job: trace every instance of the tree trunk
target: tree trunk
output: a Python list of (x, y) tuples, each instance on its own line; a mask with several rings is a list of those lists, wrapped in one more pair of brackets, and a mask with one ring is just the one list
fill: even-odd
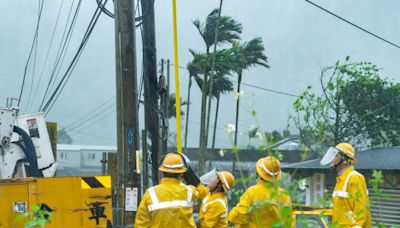
[[(202, 91), (201, 111), (200, 132), (199, 152), (198, 167), (198, 174), (202, 175), (204, 173), (205, 167), (205, 157), (207, 146), (207, 140), (205, 137), (206, 133), (206, 129), (207, 99), (208, 75), (208, 71), (210, 70), (206, 69), (203, 80)], [(208, 56), (209, 54), (209, 48), (208, 46), (206, 52)]]
[(191, 86), (192, 84), (192, 77), (190, 74), (189, 79), (188, 88), (187, 105), (186, 116), (185, 133), (185, 137), (184, 152), (187, 153), (187, 143), (188, 131), (189, 119), (190, 103)]
[[(240, 93), (240, 88), (242, 77), (242, 72), (239, 72), (238, 77), (238, 85), (237, 90), (238, 96), (236, 106), (236, 112), (235, 127), (235, 131), (234, 144), (237, 148), (237, 141), (238, 129), (239, 111)], [(233, 173), (235, 170), (235, 159), (233, 159), (232, 168)]]
[(215, 141), (216, 137), (217, 122), (218, 118), (219, 110), (220, 94), (218, 94), (217, 99), (215, 114), (215, 119), (214, 124), (213, 135), (211, 151), (211, 156), (209, 162), (208, 171), (210, 171), (212, 166), (212, 161), (214, 158)]
[(242, 77), (242, 73), (240, 72), (238, 75), (238, 85), (237, 90), (238, 96), (236, 104), (236, 113), (235, 126), (235, 130), (234, 145), (237, 145), (237, 140), (238, 128), (239, 112), (240, 93), (240, 89)]

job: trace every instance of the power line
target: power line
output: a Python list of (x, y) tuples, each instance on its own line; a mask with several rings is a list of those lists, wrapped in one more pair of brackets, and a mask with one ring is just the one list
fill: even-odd
[(395, 47), (400, 48), (400, 46), (389, 41), (367, 30), (349, 21), (326, 9), (308, 0), (304, 0), (308, 3), (311, 4), (316, 7), (326, 12), (343, 21), (365, 32), (387, 43)]
[(243, 85), (250, 87), (255, 88), (266, 91), (275, 93), (289, 96), (294, 97), (298, 97), (300, 96), (296, 95), (280, 91), (270, 89), (261, 87), (259, 86), (257, 86), (245, 83), (240, 83)]
[(106, 14), (108, 16), (112, 18), (115, 18), (115, 14), (111, 12), (105, 7), (105, 3), (103, 4), (102, 5), (101, 0), (96, 0), (96, 1), (102, 12)]
[[(32, 97), (31, 98), (34, 83), (35, 79), (36, 64), (37, 58), (37, 54), (39, 35), (39, 30), (35, 42), (35, 46), (33, 62), (33, 67), (32, 72), (31, 83), (28, 95), (26, 105), (25, 111), (28, 112), (28, 111)], [(38, 3), (38, 22), (40, 19), (42, 10), (41, 9), (43, 8), (44, 0), (39, 0)]]
[(56, 31), (60, 16), (62, 8), (64, 1), (65, 0), (62, 0), (58, 10), (58, 13), (54, 28), (52, 33), (50, 43), (48, 48), (43, 66), (39, 77), (39, 80), (35, 89), (35, 91), (33, 95), (33, 101), (37, 100), (35, 99), (37, 95), (38, 89), (40, 87), (44, 71), (45, 68), (47, 63), (49, 54), (53, 43), (54, 37)]
[[(88, 40), (97, 22), (100, 15), (101, 15), (101, 10), (100, 12), (99, 7), (97, 7), (95, 13), (94, 13), (87, 29), (80, 45), (73, 59), (64, 75), (53, 93), (43, 108), (43, 111), (45, 111), (46, 116), (52, 108), (68, 81), (81, 55), (85, 46), (86, 46)], [(105, 0), (104, 4), (108, 1), (106, 0)]]
[[(76, 127), (68, 130), (69, 132), (78, 131), (78, 132), (82, 130), (82, 128), (86, 128), (93, 125), (93, 124), (98, 123), (98, 121), (116, 112), (116, 110), (114, 109), (108, 109), (95, 117), (94, 119), (90, 119), (90, 121), (87, 121)], [(81, 130), (76, 130), (79, 129)]]
[(115, 96), (92, 109), (84, 115), (78, 118), (78, 120), (70, 124), (65, 127), (67, 130), (71, 130), (79, 126), (83, 123), (89, 120), (106, 110), (111, 108), (111, 106), (115, 100)]
[[(258, 86), (245, 83), (242, 82), (241, 84), (246, 86), (255, 88), (266, 91), (279, 94), (284, 95), (290, 96), (293, 97), (300, 97), (297, 95), (281, 91), (271, 89), (263, 87)], [(177, 66), (181, 69), (183, 69), (187, 70), (187, 68), (183, 66)], [(237, 81), (233, 80), (231, 81), (235, 82)], [(173, 65), (175, 64), (171, 64), (169, 65)]]
[[(53, 80), (57, 68), (59, 65), (61, 57), (62, 58), (60, 66), (61, 66), (64, 60), (66, 51), (65, 52), (63, 51), (68, 49), (69, 43), (75, 23), (77, 16), (79, 12), (81, 1), (78, 2), (74, 15), (66, 36), (65, 35), (67, 31), (68, 24), (72, 11), (75, 0), (73, 0), (70, 7), (67, 20), (64, 29), (60, 44), (59, 45), (54, 64), (52, 72), (48, 83), (44, 94), (38, 111), (42, 110), (47, 94), (52, 88), (57, 78), (57, 77)], [(65, 36), (65, 41), (64, 39)]]
[(38, 19), (35, 31), (35, 33), (31, 48), (30, 52), (29, 53), (27, 61), (25, 66), (23, 78), (22, 85), (20, 90), (20, 94), (18, 100), (18, 106), (20, 106), (20, 104), (23, 92), (26, 79), (27, 72), (28, 66), (29, 65), (32, 53), (35, 46), (36, 40), (37, 40), (40, 23), (41, 16), (42, 12), (43, 6), (44, 1), (42, 1), (42, 3), (40, 6)]

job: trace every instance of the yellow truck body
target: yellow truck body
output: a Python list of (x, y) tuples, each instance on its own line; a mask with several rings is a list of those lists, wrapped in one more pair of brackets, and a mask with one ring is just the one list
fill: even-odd
[(94, 177), (63, 177), (6, 179), (0, 180), (0, 228), (23, 227), (26, 222), (29, 218), (23, 218), (27, 213), (31, 212), (33, 205), (43, 206), (51, 210), (50, 223), (45, 227), (69, 227), (73, 228), (86, 227), (112, 227), (112, 207), (111, 180), (111, 176), (96, 176)]

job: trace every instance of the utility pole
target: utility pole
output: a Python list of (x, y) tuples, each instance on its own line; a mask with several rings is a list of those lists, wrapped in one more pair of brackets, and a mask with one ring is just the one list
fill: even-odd
[(168, 121), (168, 111), (167, 107), (168, 103), (167, 96), (167, 80), (164, 73), (164, 68), (165, 60), (161, 58), (161, 66), (159, 80), (159, 85), (160, 105), (162, 114), (161, 117), (161, 139), (162, 137), (161, 144), (161, 153), (165, 154), (166, 152), (167, 154), (167, 141)]
[(167, 75), (167, 85), (166, 96), (165, 101), (166, 99), (165, 107), (165, 111), (167, 116), (166, 120), (167, 126), (165, 134), (166, 135), (165, 140), (165, 144), (166, 152), (168, 149), (168, 143), (169, 125), (168, 113), (169, 111), (169, 105), (170, 87), (170, 61), (171, 60), (167, 59), (166, 63), (167, 71), (166, 69)]
[(159, 122), (158, 93), (157, 72), (156, 43), (155, 42), (155, 30), (154, 7), (154, 0), (141, 0), (141, 4), (143, 15), (143, 56), (144, 89), (145, 129), (150, 133), (149, 135), (151, 142), (151, 155), (153, 167), (153, 184), (158, 184), (158, 168), (157, 166), (159, 158), (160, 143)]
[(117, 127), (118, 179), (116, 188), (117, 198), (117, 208), (116, 219), (114, 223), (120, 227), (133, 226), (138, 204), (140, 201), (140, 175), (135, 152), (139, 150), (138, 112), (138, 105), (136, 72), (137, 72), (136, 66), (135, 25), (135, 7), (134, 0), (114, 0), (115, 18), (116, 69), (116, 92), (117, 114)]
[(169, 116), (169, 107), (168, 109), (169, 101), (169, 68), (168, 63), (169, 65), (169, 60), (167, 60), (167, 78), (164, 73), (164, 68), (165, 60), (161, 58), (161, 68), (159, 81), (160, 97), (160, 104), (162, 111), (162, 122), (161, 120), (162, 125), (161, 130), (162, 128), (162, 150), (161, 150), (164, 154), (168, 152), (168, 142)]

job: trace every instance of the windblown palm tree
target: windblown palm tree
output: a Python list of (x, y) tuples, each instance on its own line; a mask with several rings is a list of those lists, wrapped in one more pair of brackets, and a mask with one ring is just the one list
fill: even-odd
[(235, 131), (234, 144), (237, 145), (238, 124), (239, 116), (240, 89), (242, 78), (243, 69), (244, 70), (254, 66), (262, 66), (267, 68), (271, 67), (268, 64), (267, 57), (265, 53), (265, 49), (261, 38), (257, 37), (246, 43), (241, 44), (237, 43), (234, 43), (232, 48), (233, 50), (233, 58), (235, 58), (234, 64), (235, 62), (234, 70), (238, 76), (238, 81), (237, 92), (239, 95), (237, 99), (236, 106)]
[[(168, 110), (167, 119), (174, 118), (176, 117), (176, 98), (175, 93), (173, 93), (168, 96)], [(181, 101), (181, 106), (187, 105), (190, 104), (186, 101), (182, 101), (182, 98)], [(181, 115), (184, 115), (184, 113), (181, 109)]]
[[(221, 16), (220, 18), (217, 45), (225, 43), (232, 43), (240, 39), (240, 35), (242, 31), (242, 25), (238, 22), (232, 18), (228, 16)], [(214, 9), (207, 17), (205, 22), (202, 22), (198, 19), (194, 20), (193, 23), (197, 29), (199, 33), (203, 39), (206, 46), (206, 54), (209, 54), (210, 48), (215, 42), (215, 29), (217, 24), (219, 9)]]
[[(219, 17), (219, 13), (219, 9), (214, 9), (207, 17), (205, 22), (201, 22), (198, 20), (193, 21), (193, 23), (202, 37), (206, 47), (206, 55), (209, 56), (210, 54), (210, 48), (213, 45), (217, 45), (225, 43), (232, 43), (240, 39), (240, 35), (242, 31), (242, 25), (229, 16), (223, 16)], [(206, 123), (207, 115), (207, 91), (204, 89), (208, 86), (204, 86), (202, 91), (201, 116), (200, 131), (199, 166), (199, 172), (203, 173), (205, 165), (205, 155), (207, 146), (207, 142), (208, 134)], [(210, 62), (205, 66), (204, 70), (203, 79), (207, 85), (208, 79), (209, 73), (211, 69), (211, 57)], [(219, 39), (215, 40), (215, 33), (217, 25), (218, 24), (218, 38)], [(220, 22), (218, 23), (218, 17)]]
[[(212, 97), (216, 99), (216, 105), (213, 132), (211, 151), (213, 152), (215, 147), (216, 132), (219, 112), (220, 95), (223, 94), (230, 92), (234, 90), (233, 85), (233, 83), (230, 78), (224, 75), (218, 74), (211, 78), (214, 80), (213, 85)], [(202, 88), (204, 83), (203, 79), (200, 77), (196, 76), (194, 77), (199, 87)], [(212, 165), (212, 162), (213, 154), (212, 154), (209, 161), (208, 170), (210, 170)], [(206, 84), (209, 85), (209, 83)], [(209, 89), (206, 90), (209, 91)], [(210, 112), (210, 110), (207, 111)], [(207, 131), (208, 133), (208, 128)]]

